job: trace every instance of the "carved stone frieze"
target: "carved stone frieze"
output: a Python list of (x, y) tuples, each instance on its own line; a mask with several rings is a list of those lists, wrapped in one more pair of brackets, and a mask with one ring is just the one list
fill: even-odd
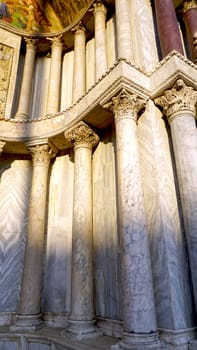
[(86, 144), (88, 146), (92, 147), (96, 146), (99, 141), (99, 138), (97, 134), (87, 125), (83, 122), (80, 122), (78, 125), (65, 132), (65, 138), (75, 146), (75, 147), (78, 146)]
[(122, 89), (120, 93), (116, 96), (112, 97), (111, 101), (103, 106), (105, 108), (110, 109), (112, 110), (114, 114), (116, 119), (123, 118), (127, 116), (137, 121), (138, 112), (144, 108), (146, 104), (146, 100), (140, 97), (136, 94), (135, 93), (131, 93), (124, 89)]
[(155, 99), (155, 103), (163, 108), (163, 113), (169, 118), (174, 114), (181, 111), (189, 111), (193, 113), (195, 116), (195, 105), (197, 101), (197, 91), (195, 90), (191, 87), (186, 85), (182, 79), (178, 79), (174, 85), (171, 90), (166, 90), (162, 96)]
[(4, 111), (6, 106), (6, 102), (9, 85), (12, 63), (12, 59), (14, 51), (13, 48), (7, 46), (2, 44), (0, 44), (0, 117), (4, 117)]
[(55, 152), (52, 150), (48, 144), (42, 144), (44, 145), (27, 146), (30, 153), (32, 157), (33, 163), (35, 165), (42, 164), (40, 165), (48, 166), (51, 158), (52, 158), (55, 156)]

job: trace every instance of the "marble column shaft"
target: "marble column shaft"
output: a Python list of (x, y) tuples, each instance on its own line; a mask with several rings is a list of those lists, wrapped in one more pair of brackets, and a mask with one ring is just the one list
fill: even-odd
[(94, 318), (93, 297), (93, 286), (92, 243), (92, 159), (92, 147), (96, 145), (99, 140), (97, 136), (85, 123), (81, 122), (65, 134), (66, 139), (74, 144), (74, 188), (73, 211), (73, 226), (72, 249), (72, 277), (71, 308), (68, 331), (72, 333), (80, 333), (80, 334), (93, 332), (95, 329), (91, 327), (91, 323)]
[(115, 0), (116, 25), (117, 37), (117, 42), (118, 58), (124, 58), (130, 61), (132, 61), (133, 57), (132, 52), (132, 38), (130, 22), (129, 9), (128, 0)]
[(59, 112), (60, 96), (60, 89), (61, 77), (62, 55), (62, 47), (61, 36), (60, 36), (53, 38), (49, 38), (52, 42), (51, 55), (51, 62), (50, 73), (49, 84), (47, 102), (47, 114)]
[(34, 67), (36, 52), (37, 40), (35, 39), (25, 38), (26, 44), (26, 51), (23, 75), (21, 88), (19, 101), (18, 110), (15, 117), (18, 118), (27, 119), (29, 116), (29, 107), (31, 95), (32, 87), (32, 81), (33, 77)]
[(163, 107), (163, 113), (167, 116), (170, 125), (177, 172), (179, 188), (181, 199), (182, 209), (185, 229), (190, 263), (193, 286), (196, 307), (197, 309), (197, 186), (196, 182), (197, 174), (197, 164), (196, 160), (197, 154), (197, 144), (195, 116), (195, 105), (197, 101), (197, 92), (191, 87), (186, 86), (183, 80), (179, 79), (171, 90), (165, 91), (163, 96), (156, 99), (155, 103)]
[(106, 19), (106, 15), (107, 11), (105, 7), (101, 1), (99, 1), (94, 4), (94, 9), (95, 29), (95, 61), (96, 67), (95, 71), (96, 75), (96, 80), (99, 78), (106, 72), (107, 68), (107, 58), (106, 37), (106, 24), (105, 26)]
[(73, 29), (74, 35), (74, 61), (73, 82), (73, 102), (75, 102), (85, 93), (86, 85), (86, 40), (85, 29), (81, 23), (80, 23)]
[(44, 233), (45, 225), (46, 202), (48, 178), (48, 173), (50, 161), (53, 153), (47, 144), (37, 145), (29, 148), (33, 161), (32, 185), (31, 190), (28, 214), (27, 237), (25, 253), (24, 267), (21, 293), (19, 311), (19, 315), (35, 315), (40, 313), (41, 286), (42, 276), (43, 250)]
[[(114, 113), (116, 134), (117, 179), (118, 199), (118, 207), (119, 229), (121, 244), (121, 266), (123, 301), (123, 327), (125, 338), (123, 343), (131, 343), (129, 348), (133, 349), (132, 343), (143, 342), (144, 334), (148, 335), (146, 341), (155, 342), (157, 336), (149, 338), (149, 334), (156, 334), (157, 327), (156, 324), (154, 298), (151, 266), (148, 237), (146, 222), (139, 158), (136, 120), (137, 122), (137, 112), (145, 105), (144, 101), (136, 95), (128, 93), (124, 90), (116, 97), (112, 98), (112, 103), (111, 107)], [(125, 348), (122, 343), (121, 348)], [(137, 344), (135, 349), (138, 349)]]
[(182, 9), (183, 16), (183, 20), (184, 18), (186, 28), (187, 36), (188, 41), (191, 55), (193, 61), (196, 62), (197, 60), (197, 49), (194, 42), (195, 38), (197, 38), (197, 4), (195, 0), (190, 0), (192, 1), (185, 1), (183, 5), (183, 11)]
[(155, 6), (157, 23), (159, 36), (162, 55), (162, 57), (164, 57), (170, 52), (174, 50), (178, 51), (182, 54), (184, 54), (178, 23), (174, 6), (173, 1), (174, 0), (155, 0), (154, 2)]

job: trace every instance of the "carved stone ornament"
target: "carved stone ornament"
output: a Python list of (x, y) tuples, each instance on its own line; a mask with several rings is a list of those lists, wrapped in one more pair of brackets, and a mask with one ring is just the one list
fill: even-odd
[(103, 1), (98, 0), (97, 2), (93, 4), (94, 8), (94, 13), (99, 12), (103, 12), (105, 16), (107, 13), (107, 12), (106, 8), (102, 2)]
[(3, 151), (3, 149), (6, 143), (5, 141), (0, 140), (0, 156)]
[(48, 144), (42, 144), (44, 145), (27, 146), (29, 151), (31, 154), (34, 166), (40, 164), (47, 166), (49, 165), (50, 159), (54, 157), (55, 155), (54, 151), (52, 150)]
[(183, 12), (184, 15), (188, 10), (194, 9), (197, 9), (197, 4), (196, 0), (186, 0), (187, 1), (184, 1), (182, 10)]
[(103, 107), (112, 110), (114, 114), (116, 119), (128, 117), (133, 119), (137, 121), (138, 114), (146, 105), (146, 100), (133, 93), (131, 93), (124, 89), (122, 89), (118, 96), (112, 97), (112, 98), (110, 102), (105, 104)]
[(86, 30), (82, 22), (81, 21), (70, 30), (74, 33), (77, 34), (78, 34), (82, 32), (86, 32)]
[(62, 48), (62, 43), (63, 45), (62, 38), (62, 34), (59, 35), (54, 37), (47, 37), (48, 40), (51, 41), (52, 45), (52, 49), (54, 47), (58, 47)]
[(87, 125), (83, 122), (81, 121), (78, 125), (65, 132), (65, 138), (66, 138), (68, 142), (72, 143), (76, 148), (76, 146), (85, 145), (92, 147), (96, 146), (99, 141), (99, 138), (97, 134)]
[(37, 42), (38, 44), (38, 39), (36, 39), (29, 37), (25, 37), (24, 40), (25, 38), (26, 46), (26, 50), (27, 50), (31, 49), (36, 50)]
[(168, 90), (165, 91), (163, 96), (159, 97), (155, 99), (155, 104), (161, 106), (163, 109), (163, 113), (169, 118), (174, 114), (178, 112), (185, 111), (189, 111), (193, 113), (195, 116), (195, 107), (197, 100), (197, 91), (195, 90), (191, 87), (186, 85), (182, 79), (178, 79), (172, 89)]

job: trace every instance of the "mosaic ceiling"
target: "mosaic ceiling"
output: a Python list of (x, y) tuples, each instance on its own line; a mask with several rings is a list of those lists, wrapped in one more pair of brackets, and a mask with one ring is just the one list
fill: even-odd
[(60, 31), (71, 24), (81, 16), (85, 10), (92, 2), (92, 0), (3, 0), (5, 1), (0, 0), (0, 20), (5, 22), (19, 29), (21, 29), (31, 33), (54, 32)]

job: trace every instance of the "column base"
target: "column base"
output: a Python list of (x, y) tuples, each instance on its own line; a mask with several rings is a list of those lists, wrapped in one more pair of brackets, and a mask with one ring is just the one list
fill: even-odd
[(124, 337), (120, 342), (116, 344), (111, 347), (112, 350), (157, 350), (161, 349), (161, 344), (159, 339), (159, 335), (158, 331), (153, 333), (124, 333)]
[(97, 337), (102, 335), (102, 333), (95, 325), (96, 320), (87, 321), (69, 320), (68, 323), (68, 328), (64, 331), (62, 332), (62, 336), (70, 337), (73, 338), (77, 339), (92, 338)]
[(41, 314), (37, 314), (35, 315), (16, 315), (16, 320), (15, 324), (11, 325), (9, 329), (11, 331), (17, 332), (18, 331), (35, 331), (38, 329), (42, 328), (43, 325), (41, 317)]
[[(183, 350), (188, 349), (188, 343), (193, 341), (195, 342), (194, 337), (195, 339), (196, 333), (196, 329), (195, 327), (193, 328), (177, 330), (160, 329), (159, 331), (161, 340), (164, 344), (169, 345), (173, 348), (171, 349), (179, 350)], [(197, 340), (196, 343), (196, 348), (194, 349), (197, 349)]]

